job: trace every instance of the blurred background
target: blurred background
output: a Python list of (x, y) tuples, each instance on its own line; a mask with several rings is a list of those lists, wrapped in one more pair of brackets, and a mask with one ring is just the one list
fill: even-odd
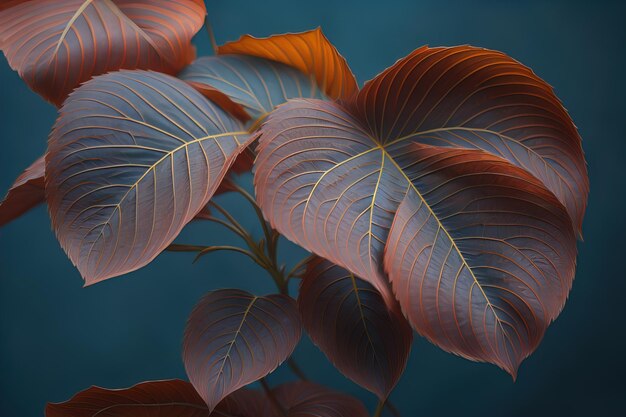
[[(580, 242), (576, 280), (567, 304), (535, 353), (522, 364), (517, 382), (492, 365), (474, 363), (445, 353), (417, 336), (406, 372), (391, 397), (405, 417), (446, 416), (626, 416), (625, 256), (626, 208), (626, 138), (623, 120), (626, 114), (626, 2), (578, 1), (319, 0), (313, 1), (275, 0), (254, 1), (209, 1), (208, 10), (218, 43), (234, 40), (246, 32), (259, 37), (320, 27), (348, 61), (361, 84), (424, 43), (432, 46), (470, 44), (503, 51), (530, 67), (555, 88), (580, 130), (589, 168), (591, 191), (584, 227), (584, 242)], [(55, 240), (45, 208), (40, 207), (0, 230), (0, 416), (42, 417), (46, 401), (63, 401), (92, 384), (117, 389), (148, 379), (185, 378), (180, 350), (182, 333), (188, 313), (200, 297), (211, 289), (236, 286), (261, 294), (274, 291), (268, 276), (246, 258), (230, 253), (211, 254), (192, 266), (193, 255), (165, 253), (142, 270), (87, 288)], [(0, 61), (0, 194), (4, 193), (23, 169), (45, 150), (47, 135), (57, 112), (22, 83), (2, 57)], [(341, 376), (309, 341), (304, 339), (294, 356), (309, 377), (360, 398), (371, 410), (375, 402), (373, 396)], [(177, 243), (211, 244), (238, 243), (219, 227), (195, 222), (178, 238)], [(253, 212), (235, 196), (224, 196), (221, 201), (246, 225), (259, 232)], [(284, 241), (280, 252), (288, 265), (297, 262), (306, 253)], [(207, 32), (203, 29), (195, 39), (199, 55), (211, 54)], [(280, 368), (269, 380), (274, 384), (294, 378), (288, 369)], [(249, 185), (249, 176), (240, 180)]]

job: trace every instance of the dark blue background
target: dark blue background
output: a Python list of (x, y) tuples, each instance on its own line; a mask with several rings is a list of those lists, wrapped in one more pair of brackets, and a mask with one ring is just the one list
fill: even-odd
[[(406, 416), (626, 416), (625, 269), (625, 129), (626, 7), (619, 2), (424, 1), (356, 1), (232, 0), (210, 3), (209, 11), (219, 43), (235, 39), (244, 32), (259, 36), (320, 27), (348, 60), (361, 83), (422, 44), (439, 45), (472, 44), (504, 51), (529, 66), (554, 87), (581, 131), (589, 167), (591, 191), (584, 227), (585, 242), (580, 244), (576, 280), (565, 310), (548, 331), (540, 348), (522, 365), (517, 383), (494, 366), (473, 363), (442, 352), (418, 337), (408, 367), (392, 398)], [(180, 356), (181, 335), (187, 315), (201, 295), (213, 288), (237, 286), (259, 293), (272, 291), (267, 275), (246, 259), (226, 253), (205, 258), (194, 266), (187, 254), (164, 254), (143, 270), (86, 288), (54, 238), (45, 209), (40, 207), (0, 231), (0, 416), (41, 417), (45, 401), (60, 401), (93, 384), (108, 387), (125, 387), (144, 380), (185, 376)], [(4, 192), (23, 168), (45, 150), (47, 133), (55, 118), (55, 110), (27, 89), (2, 58), (0, 65), (0, 192)], [(295, 355), (310, 377), (355, 395), (373, 407), (373, 397), (338, 374), (308, 341), (300, 346)], [(203, 225), (186, 229), (178, 241), (188, 243), (235, 242), (219, 228)], [(225, 203), (251, 227), (256, 224), (250, 211), (231, 197)], [(282, 252), (287, 263), (295, 262), (304, 252), (285, 243)], [(200, 55), (210, 51), (206, 33), (202, 31), (196, 39)], [(275, 383), (292, 377), (288, 370), (282, 369), (269, 379)]]

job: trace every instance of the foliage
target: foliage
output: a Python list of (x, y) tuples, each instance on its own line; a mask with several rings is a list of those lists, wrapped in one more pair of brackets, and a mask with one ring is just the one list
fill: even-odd
[[(445, 350), (471, 360), (494, 363), (516, 377), (519, 364), (536, 349), (547, 328), (563, 308), (575, 275), (576, 253), (589, 187), (581, 140), (574, 125), (552, 88), (525, 66), (502, 53), (470, 46), (419, 48), (359, 88), (347, 64), (319, 29), (258, 39), (248, 35), (216, 48), (214, 56), (196, 58), (191, 39), (200, 28), (206, 11), (200, 0), (70, 0), (11, 0), (0, 6), (0, 46), (11, 65), (31, 88), (60, 109), (46, 153), (21, 175), (0, 205), (0, 226), (45, 200), (59, 242), (88, 285), (142, 268), (166, 249), (206, 254), (229, 249), (251, 258), (269, 274), (280, 293), (260, 297), (239, 289), (217, 290), (205, 295), (191, 314), (183, 341), (183, 360), (191, 383), (177, 380), (145, 382), (124, 390), (87, 389), (65, 403), (48, 405), (47, 416), (168, 416), (367, 416), (359, 401), (304, 380), (272, 388), (263, 378), (287, 359), (295, 374), (306, 379), (290, 356), (304, 330), (342, 373), (380, 398), (377, 416), (404, 370), (411, 347), (413, 330)], [(173, 243), (182, 229), (194, 218), (218, 223), (241, 238), (245, 246), (204, 246)], [(224, 192), (239, 192), (259, 218), (265, 236), (259, 241), (211, 197)], [(278, 261), (277, 243), (281, 235), (313, 253), (288, 272)], [(254, 170), (255, 197), (239, 184), (235, 174)], [(301, 279), (297, 301), (290, 296), (289, 281)], [(243, 387), (259, 380), (262, 392)]]

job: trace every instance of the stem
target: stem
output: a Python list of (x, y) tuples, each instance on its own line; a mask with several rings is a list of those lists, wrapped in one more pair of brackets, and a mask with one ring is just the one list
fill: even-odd
[(268, 384), (265, 378), (261, 378), (259, 381), (262, 387), (268, 398), (272, 403), (276, 410), (281, 416), (286, 417), (286, 411), (280, 403), (274, 394), (274, 393)]
[(376, 408), (372, 417), (379, 417), (382, 415), (382, 411), (384, 408), (385, 404), (385, 400), (380, 400)]
[(385, 404), (385, 407), (389, 410), (391, 414), (396, 417), (400, 417), (401, 415), (398, 409), (393, 404), (390, 400), (387, 400)]
[(296, 362), (291, 356), (287, 361), (287, 363), (292, 372), (301, 380), (304, 381), (308, 381), (308, 379), (304, 373)]
[(222, 250), (234, 251), (245, 255), (249, 257), (256, 263), (260, 266), (264, 268), (266, 267), (264, 263), (253, 253), (245, 249), (235, 246), (209, 246), (199, 251), (193, 262), (197, 262), (201, 257), (209, 253)]
[(277, 254), (275, 241), (277, 240), (275, 235), (265, 220), (262, 211), (256, 202), (255, 198), (243, 188), (234, 182), (232, 184), (235, 191), (242, 195), (253, 207), (257, 216), (262, 227), (263, 231), (268, 247), (268, 252), (271, 259), (275, 261)]
[(205, 17), (205, 21), (204, 23), (208, 33), (212, 49), (214, 54), (217, 54), (218, 50), (218, 48), (214, 33), (207, 14)]

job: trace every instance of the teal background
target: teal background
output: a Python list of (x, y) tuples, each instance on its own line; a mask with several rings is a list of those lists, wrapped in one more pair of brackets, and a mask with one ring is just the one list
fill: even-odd
[[(209, 2), (210, 15), (219, 44), (247, 33), (259, 36), (320, 27), (348, 60), (361, 84), (420, 45), (471, 44), (504, 51), (529, 66), (555, 88), (580, 130), (589, 167), (591, 191), (584, 227), (585, 243), (580, 243), (576, 281), (564, 311), (548, 331), (539, 349), (522, 364), (517, 382), (492, 365), (473, 363), (443, 352), (417, 336), (408, 367), (392, 398), (405, 417), (446, 416), (626, 416), (625, 258), (626, 144), (624, 121), (626, 114), (626, 11), (625, 2), (595, 1), (358, 1), (230, 0)], [(45, 209), (40, 207), (0, 230), (0, 417), (41, 417), (46, 401), (62, 401), (93, 384), (112, 388), (125, 387), (143, 380), (186, 377), (180, 356), (181, 337), (186, 318), (197, 300), (210, 289), (238, 286), (257, 293), (272, 292), (269, 277), (252, 263), (236, 254), (211, 255), (193, 266), (188, 254), (164, 254), (142, 270), (87, 288), (55, 240)], [(56, 111), (28, 89), (1, 58), (0, 63), (0, 194), (7, 190), (15, 177), (43, 151)], [(357, 396), (372, 409), (374, 397), (342, 377), (308, 341), (303, 342), (294, 355), (311, 378)], [(220, 228), (195, 224), (184, 231), (179, 243), (237, 243)], [(255, 217), (240, 200), (228, 196), (222, 201), (247, 225), (256, 228)], [(280, 249), (287, 264), (297, 261), (305, 252), (285, 242)], [(196, 38), (199, 54), (209, 54), (208, 37), (204, 29)], [(281, 368), (269, 381), (276, 383), (293, 378), (289, 371)]]

